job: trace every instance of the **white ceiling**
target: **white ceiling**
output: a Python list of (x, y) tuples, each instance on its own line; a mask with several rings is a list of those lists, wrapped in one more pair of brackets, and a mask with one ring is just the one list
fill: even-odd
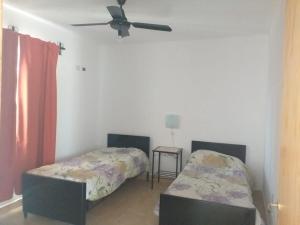
[[(127, 0), (126, 4), (124, 7), (128, 20), (134, 22), (138, 22), (159, 23), (171, 25), (173, 29), (173, 33), (152, 31), (132, 28), (130, 30), (131, 35), (128, 39), (136, 41), (167, 40), (173, 40), (196, 39), (210, 37), (236, 36), (267, 33), (269, 30), (273, 6), (276, 0)], [(101, 22), (109, 21), (111, 18), (106, 9), (107, 5), (116, 5), (116, 0), (4, 0), (5, 3), (25, 11), (57, 23), (68, 26), (72, 23)], [(83, 32), (88, 32), (103, 41), (110, 40), (112, 36), (116, 36), (116, 31), (111, 30), (109, 26), (103, 27), (76, 28)]]

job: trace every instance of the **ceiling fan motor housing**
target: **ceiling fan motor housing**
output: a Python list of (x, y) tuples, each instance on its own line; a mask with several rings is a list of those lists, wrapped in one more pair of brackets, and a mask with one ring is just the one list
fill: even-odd
[(122, 6), (125, 4), (126, 0), (117, 0), (118, 4)]
[(113, 19), (115, 20), (111, 21), (110, 25), (113, 29), (118, 30), (122, 29), (120, 28), (126, 29), (124, 28), (129, 29), (131, 24), (126, 20), (122, 19)]

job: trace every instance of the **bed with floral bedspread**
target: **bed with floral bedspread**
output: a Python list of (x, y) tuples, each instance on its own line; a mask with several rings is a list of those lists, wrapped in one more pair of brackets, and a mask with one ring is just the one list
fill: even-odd
[(98, 200), (110, 194), (114, 191), (128, 178), (134, 177), (144, 172), (148, 171), (149, 163), (148, 158), (144, 152), (136, 148), (105, 148), (100, 150), (96, 150), (74, 158), (54, 164), (42, 167), (28, 171), (27, 173), (30, 174), (67, 180), (86, 183), (86, 199), (92, 201)]
[[(245, 164), (237, 158), (227, 155), (207, 150), (200, 150), (192, 153), (184, 169), (170, 186), (166, 189), (165, 194), (206, 201), (248, 208), (255, 208), (252, 197), (251, 184), (251, 180)], [(258, 211), (256, 209), (256, 225), (263, 225), (264, 223)], [(159, 215), (159, 203), (155, 208), (155, 214)]]

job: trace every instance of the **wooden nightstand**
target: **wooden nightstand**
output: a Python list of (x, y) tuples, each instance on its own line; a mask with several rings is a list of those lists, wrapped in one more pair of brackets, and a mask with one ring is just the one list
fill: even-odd
[[(160, 181), (160, 177), (172, 178), (176, 178), (178, 176), (178, 172), (180, 172), (182, 171), (182, 155), (183, 149), (184, 148), (159, 146), (153, 150), (152, 151), (152, 167), (151, 184), (151, 188), (153, 189), (154, 171), (155, 162), (154, 164), (155, 158), (155, 153), (158, 153), (159, 154), (158, 165), (158, 170), (157, 174), (158, 178), (158, 182)], [(161, 153), (172, 154), (176, 155), (176, 170), (175, 172), (171, 171), (161, 171), (160, 169), (161, 165)], [(180, 170), (178, 171), (178, 163), (180, 157)]]

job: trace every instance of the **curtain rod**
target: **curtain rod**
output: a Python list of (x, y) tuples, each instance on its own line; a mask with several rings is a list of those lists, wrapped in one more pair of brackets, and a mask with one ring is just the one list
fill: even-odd
[[(62, 42), (58, 42), (57, 44), (59, 48), (59, 55), (62, 55), (62, 51), (66, 50), (66, 48), (65, 48), (63, 43)], [(18, 27), (17, 27), (13, 25), (9, 25), (8, 28), (9, 29), (13, 31), (14, 32), (18, 32)]]

